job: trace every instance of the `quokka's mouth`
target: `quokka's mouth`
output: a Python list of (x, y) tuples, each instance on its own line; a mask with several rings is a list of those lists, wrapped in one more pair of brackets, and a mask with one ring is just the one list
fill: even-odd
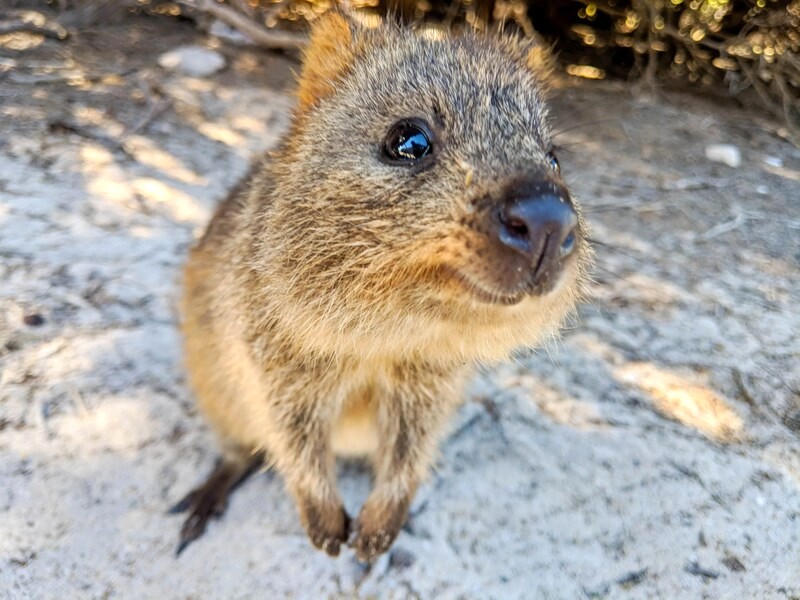
[(451, 268), (450, 273), (470, 295), (482, 302), (489, 304), (499, 304), (509, 306), (517, 304), (523, 300), (529, 293), (525, 290), (518, 290), (511, 292), (507, 292), (491, 290), (476, 282), (470, 277), (464, 273)]
[(538, 277), (536, 283), (529, 280), (521, 281), (509, 289), (497, 289), (492, 286), (478, 282), (472, 277), (462, 271), (455, 269), (448, 269), (449, 274), (473, 297), (479, 301), (488, 304), (495, 304), (511, 306), (521, 303), (526, 297), (542, 297), (548, 295), (557, 287), (563, 276), (563, 272), (559, 271), (552, 276), (548, 274)]

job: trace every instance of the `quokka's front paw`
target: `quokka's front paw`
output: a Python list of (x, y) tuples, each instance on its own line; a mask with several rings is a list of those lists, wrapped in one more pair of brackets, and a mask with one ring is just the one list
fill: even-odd
[(338, 556), (341, 545), (347, 541), (350, 531), (350, 519), (340, 503), (306, 501), (301, 508), (301, 519), (311, 542), (317, 548), (324, 551), (331, 556)]
[(380, 555), (389, 549), (399, 533), (407, 517), (409, 501), (391, 502), (378, 501), (377, 499), (368, 499), (354, 525), (355, 533), (355, 538), (351, 545), (354, 549), (358, 560), (365, 562), (372, 562)]

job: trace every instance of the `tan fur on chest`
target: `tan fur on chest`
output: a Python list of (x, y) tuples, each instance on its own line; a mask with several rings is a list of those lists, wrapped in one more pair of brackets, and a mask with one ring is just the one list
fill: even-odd
[(367, 393), (361, 393), (347, 403), (332, 429), (331, 438), (331, 448), (336, 455), (346, 457), (355, 457), (373, 454), (378, 448), (379, 436), (377, 420), (378, 416), (376, 403)]

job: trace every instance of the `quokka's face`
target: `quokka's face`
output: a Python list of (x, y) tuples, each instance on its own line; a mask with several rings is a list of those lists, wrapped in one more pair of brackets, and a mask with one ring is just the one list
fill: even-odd
[(304, 117), (302, 134), (290, 142), (290, 152), (307, 171), (302, 183), (304, 201), (293, 209), (304, 213), (304, 221), (327, 237), (328, 257), (326, 262), (332, 273), (345, 266), (375, 282), (384, 274), (398, 290), (412, 284), (422, 293), (452, 302), (501, 306), (530, 302), (575, 285), (588, 251), (579, 210), (563, 182), (549, 131), (547, 113), (535, 72), (526, 62), (527, 50), (519, 43), (469, 35), (443, 40), (428, 39), (408, 30), (383, 28), (354, 32), (353, 47), (366, 40), (364, 56), (357, 55), (326, 96)]

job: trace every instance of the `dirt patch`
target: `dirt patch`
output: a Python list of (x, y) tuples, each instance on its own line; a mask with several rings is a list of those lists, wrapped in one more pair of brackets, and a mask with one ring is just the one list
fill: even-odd
[[(229, 66), (209, 78), (186, 77), (157, 67), (158, 55), (185, 43), (212, 44), (191, 30), (152, 19), (137, 19), (62, 42), (46, 39), (35, 48), (3, 51), (0, 87), (0, 439), (0, 586), (13, 598), (86, 597), (281, 597), (791, 598), (800, 596), (800, 451), (797, 444), (800, 419), (800, 152), (770, 132), (754, 115), (689, 95), (635, 97), (624, 85), (566, 85), (556, 94), (555, 107), (563, 171), (588, 212), (598, 253), (594, 297), (557, 344), (480, 375), (444, 449), (437, 473), (421, 491), (392, 553), (365, 571), (348, 552), (334, 561), (311, 549), (278, 477), (260, 475), (237, 492), (224, 519), (176, 561), (174, 553), (180, 522), (166, 511), (214, 463), (214, 444), (184, 385), (175, 319), (178, 268), (214, 204), (285, 127), (293, 62), (275, 55), (220, 47)], [(341, 485), (351, 513), (367, 494), (368, 474), (345, 465)], [(732, 142), (742, 151), (742, 166), (735, 169), (705, 159), (706, 145)]]

